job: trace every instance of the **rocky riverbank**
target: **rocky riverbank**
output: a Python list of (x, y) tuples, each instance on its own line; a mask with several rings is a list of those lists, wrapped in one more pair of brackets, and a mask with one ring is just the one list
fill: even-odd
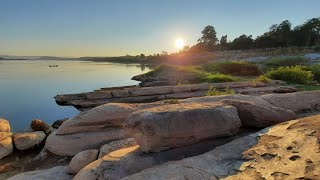
[(294, 87), (286, 84), (285, 82), (276, 80), (269, 82), (254, 82), (250, 81), (246, 82), (236, 82), (214, 83), (207, 83), (187, 85), (158, 86), (148, 87), (132, 86), (128, 86), (112, 88), (104, 88), (90, 92), (75, 94), (57, 95), (55, 98), (57, 104), (67, 106), (71, 105), (80, 110), (85, 110), (108, 103), (147, 103), (166, 100), (179, 99), (183, 99), (195, 97), (201, 97), (207, 95), (208, 90), (212, 89), (221, 90), (229, 89), (239, 94), (254, 95), (259, 95), (273, 93), (289, 93), (299, 91)]
[[(289, 177), (315, 179), (319, 178), (319, 128), (320, 116), (299, 119), (297, 118), (320, 113), (320, 91), (310, 91), (279, 94), (248, 95), (238, 94), (219, 96), (211, 96), (190, 98), (167, 103), (163, 101), (148, 103), (107, 103), (93, 108), (63, 122), (57, 130), (51, 130), (50, 135), (46, 129), (39, 130), (35, 122), (33, 126), (37, 132), (28, 132), (11, 136), (9, 124), (5, 120), (1, 121), (1, 132), (11, 139), (11, 144), (1, 140), (0, 152), (8, 152), (3, 154), (1, 162), (7, 162), (14, 147), (16, 152), (25, 152), (25, 149), (35, 149), (43, 142), (44, 148), (37, 157), (47, 153), (51, 155), (34, 161), (41, 164), (45, 158), (54, 159), (66, 159), (60, 163), (55, 162), (45, 170), (39, 170), (33, 166), (35, 171), (27, 172), (12, 177), (9, 179), (77, 179), (82, 180), (107, 179), (213, 179), (228, 178), (232, 179), (263, 178), (267, 179)], [(26, 146), (21, 146), (15, 137), (23, 138), (25, 142), (33, 142)], [(279, 164), (278, 169), (270, 164)], [(42, 135), (48, 136), (44, 142)], [(69, 165), (70, 157), (73, 157)]]

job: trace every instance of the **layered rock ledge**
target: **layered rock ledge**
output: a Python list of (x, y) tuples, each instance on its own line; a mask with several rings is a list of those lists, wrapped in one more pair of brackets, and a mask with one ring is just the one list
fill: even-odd
[(285, 82), (278, 81), (274, 81), (270, 83), (258, 82), (237, 82), (215, 83), (208, 83), (188, 85), (178, 86), (180, 85), (166, 86), (143, 87), (135, 86), (129, 86), (113, 88), (104, 88), (91, 92), (75, 94), (59, 95), (55, 96), (56, 104), (63, 105), (71, 105), (81, 110), (91, 108), (102, 105), (106, 103), (139, 103), (152, 102), (171, 99), (183, 99), (187, 98), (196, 97), (206, 96), (208, 90), (213, 88), (219, 90), (227, 88), (233, 89), (237, 93), (241, 94), (256, 95), (275, 93), (285, 93), (296, 92), (297, 90), (296, 88), (289, 86), (281, 86)]

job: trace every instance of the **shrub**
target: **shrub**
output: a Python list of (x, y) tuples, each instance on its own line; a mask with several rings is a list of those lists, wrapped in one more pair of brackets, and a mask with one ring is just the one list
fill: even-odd
[(203, 65), (203, 69), (208, 72), (215, 73), (213, 72), (219, 73), (232, 75), (245, 76), (254, 76), (261, 75), (262, 73), (259, 67), (255, 64), (249, 62), (239, 61), (232, 61), (228, 62), (220, 62), (210, 63)]
[(207, 91), (206, 95), (209, 96), (213, 96), (226, 95), (235, 94), (235, 91), (231, 89), (229, 89), (229, 87), (226, 88), (222, 91), (220, 91), (212, 87), (209, 87), (211, 88)]
[(320, 64), (317, 64), (309, 66), (310, 69), (314, 76), (314, 80), (315, 80), (320, 83)]
[(266, 74), (267, 77), (271, 79), (281, 80), (285, 81), (289, 83), (298, 83), (305, 84), (313, 81), (313, 76), (312, 72), (304, 69), (304, 67), (300, 66), (294, 66), (292, 67), (279, 67), (278, 69), (274, 70), (271, 71)]
[(271, 81), (271, 79), (270, 79), (265, 75), (260, 75), (259, 77), (254, 80), (254, 82), (263, 82), (267, 83)]
[(221, 74), (212, 74), (206, 73), (205, 75), (204, 73), (201, 81), (204, 82), (215, 83), (228, 82), (232, 82), (236, 81), (236, 78), (233, 77), (229, 75)]
[(263, 64), (270, 68), (277, 68), (283, 66), (291, 66), (304, 65), (308, 63), (308, 60), (306, 58), (302, 57), (292, 57), (290, 58), (273, 58), (269, 60), (264, 61), (264, 63)]

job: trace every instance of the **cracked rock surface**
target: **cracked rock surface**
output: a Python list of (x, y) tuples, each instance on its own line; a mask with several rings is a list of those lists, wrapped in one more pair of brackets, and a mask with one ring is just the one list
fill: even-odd
[(122, 179), (158, 179), (196, 179), (238, 179), (292, 179), (320, 179), (320, 115), (313, 116), (286, 122), (264, 129), (258, 132), (235, 140), (224, 145), (218, 147), (211, 151), (201, 155), (184, 159), (179, 161), (169, 162), (152, 168), (146, 169), (138, 173)]

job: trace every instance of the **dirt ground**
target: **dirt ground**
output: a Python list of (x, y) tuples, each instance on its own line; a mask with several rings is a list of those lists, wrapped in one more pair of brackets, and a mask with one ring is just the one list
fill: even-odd
[(38, 155), (42, 148), (43, 147), (38, 147), (38, 148), (25, 151), (23, 151), (15, 150), (14, 153), (0, 160), (0, 180), (8, 178), (20, 173), (37, 170), (47, 169), (55, 166), (68, 165), (71, 159), (71, 157), (65, 157), (56, 155), (49, 152), (48, 153), (46, 157), (40, 160), (31, 160)]

